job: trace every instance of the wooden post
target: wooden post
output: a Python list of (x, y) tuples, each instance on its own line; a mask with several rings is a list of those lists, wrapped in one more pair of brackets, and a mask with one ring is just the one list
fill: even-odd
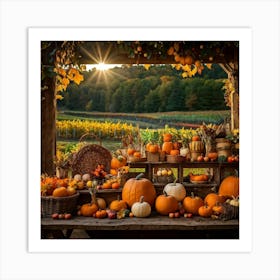
[(48, 88), (41, 92), (41, 173), (46, 173), (49, 175), (55, 175), (55, 167), (53, 161), (55, 155), (56, 145), (56, 111), (55, 82), (55, 78), (46, 78), (44, 83)]
[(238, 63), (232, 63), (228, 64), (219, 64), (223, 70), (227, 73), (228, 77), (228, 78), (231, 82), (234, 88), (234, 92), (232, 93), (230, 97), (231, 109), (231, 130), (240, 128), (239, 127), (239, 80), (238, 67)]

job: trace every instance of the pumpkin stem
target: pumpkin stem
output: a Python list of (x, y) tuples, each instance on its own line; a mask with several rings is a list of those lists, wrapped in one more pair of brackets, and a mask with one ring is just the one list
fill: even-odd
[(194, 198), (195, 197), (193, 192), (191, 192), (191, 197)]
[(142, 203), (144, 202), (144, 196), (141, 196), (139, 202)]
[(136, 180), (140, 180), (142, 177), (143, 179), (144, 173), (141, 173), (136, 176)]
[(176, 185), (177, 180), (178, 182), (178, 177), (177, 179), (176, 177), (173, 183), (173, 185)]
[(167, 192), (164, 190), (163, 189), (163, 194), (166, 196), (168, 196)]

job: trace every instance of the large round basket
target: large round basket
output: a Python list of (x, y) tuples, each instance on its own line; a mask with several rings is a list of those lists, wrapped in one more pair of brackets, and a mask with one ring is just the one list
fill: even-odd
[(105, 169), (108, 173), (110, 171), (111, 161), (112, 157), (110, 151), (109, 151), (105, 148), (99, 145), (95, 144), (89, 144), (80, 149), (74, 156), (71, 168), (72, 166), (73, 175), (78, 174), (84, 174), (89, 173), (89, 174), (96, 168), (98, 164), (103, 164), (105, 168)]
[(56, 213), (61, 214), (68, 213), (75, 214), (76, 209), (77, 207), (77, 203), (79, 195), (79, 193), (70, 196), (64, 197), (43, 196), (41, 196), (41, 213), (43, 217), (50, 217), (52, 214)]

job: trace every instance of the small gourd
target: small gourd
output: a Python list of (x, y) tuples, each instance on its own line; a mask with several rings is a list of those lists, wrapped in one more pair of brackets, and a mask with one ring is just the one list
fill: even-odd
[(135, 217), (148, 217), (151, 213), (151, 207), (149, 203), (144, 201), (144, 196), (141, 196), (140, 201), (133, 204), (131, 208), (131, 211)]

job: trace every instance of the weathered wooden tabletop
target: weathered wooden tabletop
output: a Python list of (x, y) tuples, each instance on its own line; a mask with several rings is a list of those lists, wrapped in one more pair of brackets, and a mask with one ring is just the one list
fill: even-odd
[(58, 220), (50, 218), (41, 218), (41, 225), (42, 229), (54, 230), (69, 229), (99, 230), (183, 230), (187, 231), (196, 230), (223, 230), (238, 229), (239, 225), (238, 219), (225, 221), (221, 220), (217, 220), (209, 218), (198, 217), (186, 218), (182, 217), (178, 218), (171, 218), (164, 216), (152, 216), (147, 218), (135, 218), (137, 217), (120, 219), (98, 219), (90, 217), (75, 217), (69, 220)]

